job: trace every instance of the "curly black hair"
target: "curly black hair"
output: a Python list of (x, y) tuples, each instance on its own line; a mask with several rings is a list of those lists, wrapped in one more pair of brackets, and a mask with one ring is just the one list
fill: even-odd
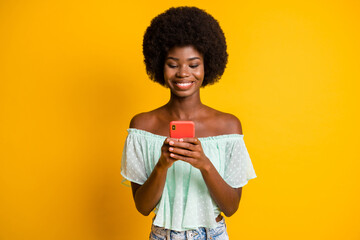
[(146, 67), (146, 71), (150, 79), (165, 86), (164, 73), (164, 65), (167, 54), (170, 49), (176, 46), (185, 46), (192, 45), (202, 54), (204, 61), (204, 66), (205, 74), (202, 87), (217, 82), (225, 71), (228, 58), (226, 40), (223, 32), (217, 20), (203, 10), (195, 7), (178, 7), (171, 8), (155, 17), (151, 22), (144, 35), (143, 42), (143, 48), (144, 60)]

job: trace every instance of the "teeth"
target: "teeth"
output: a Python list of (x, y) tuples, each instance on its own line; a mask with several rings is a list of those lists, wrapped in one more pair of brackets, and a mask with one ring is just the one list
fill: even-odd
[(175, 83), (178, 85), (183, 86), (188, 86), (192, 84), (190, 83)]

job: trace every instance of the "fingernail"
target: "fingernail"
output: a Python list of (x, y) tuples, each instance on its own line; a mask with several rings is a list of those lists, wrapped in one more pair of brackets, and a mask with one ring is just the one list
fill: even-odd
[(169, 151), (173, 151), (173, 148), (171, 147), (170, 146)]
[(175, 143), (172, 141), (170, 141), (169, 144), (172, 145)]
[(185, 141), (181, 138), (181, 139), (178, 140), (181, 142)]

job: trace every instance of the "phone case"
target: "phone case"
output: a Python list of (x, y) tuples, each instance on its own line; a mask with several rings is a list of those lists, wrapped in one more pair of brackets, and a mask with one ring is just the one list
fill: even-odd
[(195, 125), (193, 121), (171, 121), (170, 124), (170, 137), (173, 138), (191, 138), (195, 137)]

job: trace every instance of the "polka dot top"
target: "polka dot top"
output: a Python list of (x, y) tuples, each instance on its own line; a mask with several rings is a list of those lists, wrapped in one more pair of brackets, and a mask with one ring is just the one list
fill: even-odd
[[(204, 227), (212, 228), (216, 226), (215, 219), (221, 211), (211, 197), (201, 174), (200, 170), (183, 161), (176, 161), (168, 170), (165, 184), (161, 199), (154, 210), (156, 215), (153, 224), (158, 226), (177, 231), (182, 231)], [(197, 138), (200, 140), (204, 153), (210, 160), (221, 176), (231, 187), (236, 188), (242, 187), (251, 179), (255, 178), (256, 176), (253, 166), (243, 139), (243, 135), (237, 134), (228, 134), (209, 137)], [(129, 128), (122, 156), (121, 173), (124, 178), (130, 181), (141, 185), (147, 180), (160, 157), (161, 153), (161, 148), (166, 137), (154, 134), (146, 131), (133, 128)]]

